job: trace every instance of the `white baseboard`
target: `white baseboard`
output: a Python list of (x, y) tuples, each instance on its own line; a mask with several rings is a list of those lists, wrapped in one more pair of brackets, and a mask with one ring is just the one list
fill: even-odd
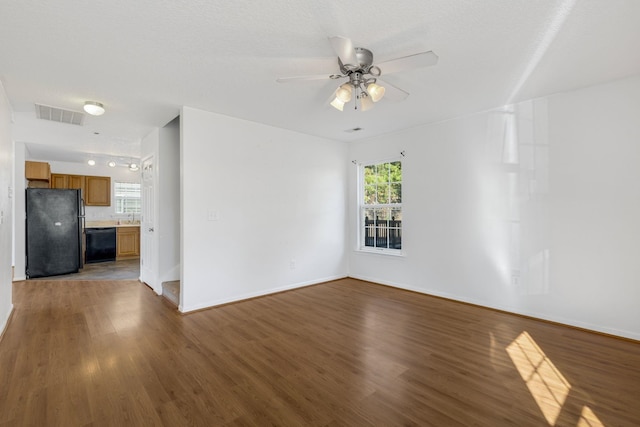
[(545, 314), (515, 309), (511, 307), (487, 304), (485, 301), (480, 301), (466, 298), (451, 294), (414, 287), (394, 282), (382, 281), (377, 279), (359, 275), (350, 275), (352, 278), (410, 291), (427, 295), (434, 296), (487, 308), (493, 309), (524, 316), (574, 327), (591, 331), (630, 339), (640, 341), (640, 333), (625, 330), (621, 330), (588, 323), (573, 319), (565, 318), (558, 316), (550, 316)]
[(228, 298), (210, 301), (195, 305), (187, 306), (179, 306), (178, 308), (181, 313), (187, 313), (217, 306), (230, 303), (268, 295), (289, 290), (305, 287), (340, 279), (347, 277), (341, 274), (340, 276), (332, 276), (294, 284), (273, 288), (251, 293), (242, 294)]

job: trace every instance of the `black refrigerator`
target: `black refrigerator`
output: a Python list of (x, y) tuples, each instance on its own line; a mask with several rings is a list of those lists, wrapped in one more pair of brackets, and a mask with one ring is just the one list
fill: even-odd
[(65, 189), (27, 188), (26, 193), (26, 274), (27, 278), (45, 277), (64, 274), (77, 273), (83, 265), (82, 242), (82, 235), (84, 211), (80, 190)]

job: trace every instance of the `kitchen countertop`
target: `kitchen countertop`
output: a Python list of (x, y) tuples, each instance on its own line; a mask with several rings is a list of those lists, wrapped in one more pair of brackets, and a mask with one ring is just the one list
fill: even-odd
[(115, 228), (122, 227), (140, 227), (140, 223), (136, 221), (132, 223), (129, 221), (106, 220), (102, 221), (85, 221), (85, 228), (98, 228), (117, 227)]

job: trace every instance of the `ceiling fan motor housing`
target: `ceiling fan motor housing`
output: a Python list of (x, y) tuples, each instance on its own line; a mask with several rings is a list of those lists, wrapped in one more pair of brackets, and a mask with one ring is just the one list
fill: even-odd
[(356, 59), (359, 64), (343, 64), (339, 57), (338, 58), (340, 69), (343, 74), (347, 75), (353, 72), (359, 72), (366, 75), (369, 71), (373, 63), (373, 54), (370, 50), (363, 48), (357, 47), (354, 48)]

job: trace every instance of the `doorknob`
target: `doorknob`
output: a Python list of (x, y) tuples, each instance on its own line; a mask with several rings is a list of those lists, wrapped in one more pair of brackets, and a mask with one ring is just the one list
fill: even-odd
[(152, 227), (150, 228), (148, 228), (148, 232), (153, 232), (154, 230), (154, 228)]

